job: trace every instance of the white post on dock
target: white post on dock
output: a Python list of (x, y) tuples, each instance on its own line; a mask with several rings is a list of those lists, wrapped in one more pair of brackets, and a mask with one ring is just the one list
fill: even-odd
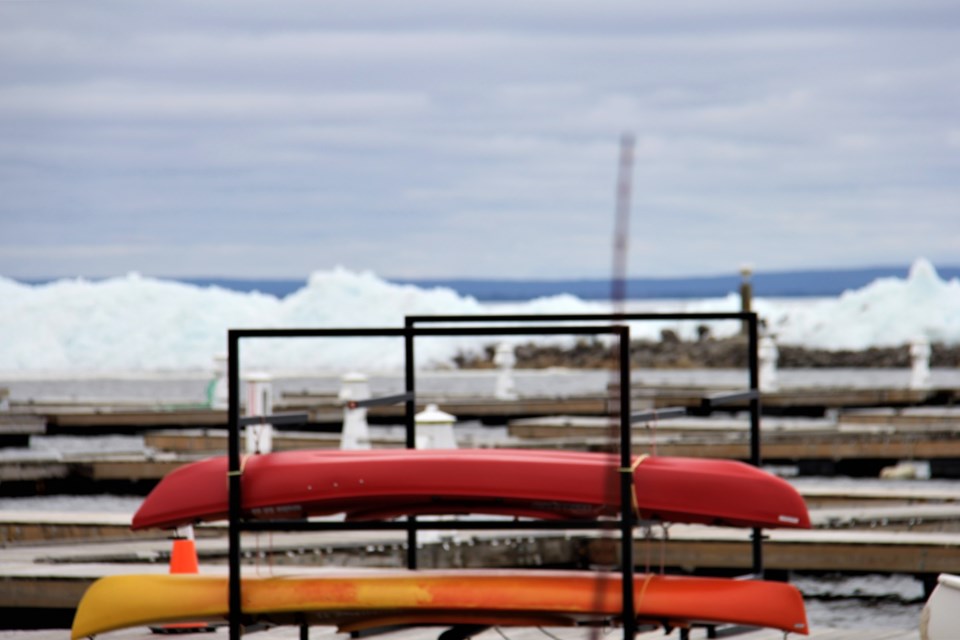
[(367, 376), (361, 373), (354, 372), (345, 374), (341, 378), (341, 388), (337, 397), (344, 403), (340, 449), (371, 449), (366, 407), (352, 406), (352, 402), (370, 399), (371, 395)]
[(457, 448), (453, 427), (456, 421), (456, 417), (440, 410), (436, 404), (428, 404), (425, 410), (416, 414), (415, 420), (418, 437), (417, 442), (417, 448), (442, 449), (453, 449)]
[(207, 402), (209, 407), (213, 409), (226, 409), (228, 405), (227, 359), (229, 357), (225, 354), (218, 354), (213, 357), (214, 363), (214, 376), (208, 385), (207, 394)]
[[(272, 382), (271, 376), (265, 373), (251, 373), (246, 376), (246, 413), (247, 417), (256, 416), (266, 416), (272, 414), (273, 401)], [(271, 424), (264, 423), (245, 426), (246, 453), (250, 454), (259, 453), (267, 453), (272, 451), (273, 429)]]
[(758, 346), (759, 374), (759, 387), (762, 392), (773, 392), (779, 390), (778, 369), (779, 350), (772, 336), (768, 335), (761, 337)]
[(912, 366), (910, 384), (910, 389), (929, 389), (931, 386), (931, 375), (929, 362), (932, 350), (928, 339), (924, 336), (918, 336), (911, 344), (910, 351)]
[(497, 366), (499, 370), (494, 393), (495, 398), (503, 400), (512, 400), (518, 397), (512, 375), (513, 368), (516, 363), (516, 358), (513, 346), (505, 342), (502, 342), (497, 345), (493, 362)]

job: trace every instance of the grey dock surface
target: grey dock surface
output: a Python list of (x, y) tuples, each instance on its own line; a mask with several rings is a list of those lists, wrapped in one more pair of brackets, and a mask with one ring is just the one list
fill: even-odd
[[(118, 574), (167, 573), (171, 543), (161, 531), (135, 538), (105, 537), (100, 526), (120, 531), (130, 516), (88, 516), (64, 515), (35, 516), (33, 526), (81, 537), (10, 542), (0, 549), (0, 608), (74, 609), (86, 588), (98, 577)], [(764, 565), (768, 570), (897, 573), (931, 576), (941, 572), (960, 573), (960, 533), (871, 530), (770, 530), (765, 532)], [(420, 532), (418, 562), (421, 568), (532, 567), (587, 567), (609, 564), (617, 555), (618, 538), (594, 532), (537, 531), (479, 532), (466, 531)], [(405, 567), (406, 539), (403, 532), (353, 532), (267, 533), (243, 535), (244, 572), (277, 572), (315, 570), (320, 567)], [(693, 571), (719, 570), (746, 573), (751, 565), (750, 531), (742, 529), (673, 524), (666, 529), (657, 525), (639, 528), (633, 541), (637, 570), (658, 572), (663, 566)], [(197, 527), (197, 548), (202, 574), (226, 572), (227, 544), (223, 524)], [(28, 517), (4, 514), (6, 535), (26, 535)]]

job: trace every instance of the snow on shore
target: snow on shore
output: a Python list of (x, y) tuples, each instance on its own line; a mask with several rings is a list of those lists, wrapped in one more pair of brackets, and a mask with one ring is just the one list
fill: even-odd
[[(215, 355), (225, 353), (228, 328), (351, 327), (402, 327), (404, 315), (514, 313), (604, 313), (610, 309), (602, 303), (585, 301), (565, 294), (511, 304), (486, 304), (444, 288), (423, 288), (389, 283), (373, 274), (339, 268), (312, 274), (304, 288), (282, 299), (257, 292), (244, 293), (145, 277), (135, 274), (95, 282), (71, 278), (42, 285), (25, 285), (0, 276), (0, 372), (197, 371), (210, 370)], [(929, 260), (917, 259), (906, 278), (883, 278), (832, 299), (755, 299), (754, 307), (780, 343), (829, 349), (858, 349), (905, 344), (920, 336), (951, 345), (960, 344), (960, 280), (943, 281)], [(396, 370), (402, 366), (403, 350), (400, 339), (367, 339), (254, 341), (242, 352), (245, 365), (290, 370)], [(426, 365), (445, 364), (460, 350), (477, 350), (495, 338), (418, 339), (417, 362)], [(736, 311), (741, 307), (737, 293), (722, 298), (685, 301), (642, 302), (643, 310), (682, 311)], [(632, 336), (656, 338), (664, 328), (673, 328), (686, 338), (696, 335), (695, 323), (633, 323)], [(714, 336), (730, 335), (739, 328), (736, 322), (712, 324)]]

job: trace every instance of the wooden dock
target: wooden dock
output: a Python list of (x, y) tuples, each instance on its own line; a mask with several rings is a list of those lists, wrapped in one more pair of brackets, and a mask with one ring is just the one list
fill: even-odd
[[(498, 399), (493, 396), (493, 372), (475, 373), (469, 386), (482, 391), (465, 391), (459, 375), (436, 373), (429, 379), (428, 389), (417, 391), (417, 411), (432, 403), (463, 420), (479, 420), (489, 423), (504, 423), (508, 420), (548, 415), (599, 416), (607, 414), (611, 393), (592, 375), (588, 386), (593, 392), (574, 391), (569, 385), (570, 371), (552, 373), (526, 369), (515, 373), (520, 378), (537, 378), (536, 391), (511, 399)], [(930, 389), (909, 389), (907, 374), (888, 370), (872, 384), (863, 384), (857, 370), (806, 372), (797, 380), (785, 369), (781, 390), (763, 393), (761, 406), (769, 414), (823, 415), (833, 410), (876, 409), (898, 410), (919, 407), (947, 407), (957, 404), (960, 387), (951, 385), (955, 378), (941, 376), (940, 385)], [(47, 433), (133, 432), (164, 428), (226, 427), (226, 411), (191, 402), (111, 398), (81, 400), (74, 398), (9, 398), (3, 412), (20, 420), (38, 419)], [(705, 410), (712, 396), (743, 390), (746, 382), (745, 371), (717, 370), (668, 371), (636, 369), (631, 395), (635, 409), (683, 406), (694, 412)], [(343, 402), (330, 389), (331, 381), (319, 377), (314, 384), (320, 388), (311, 391), (309, 379), (296, 386), (279, 381), (273, 404), (276, 412), (306, 413), (313, 427), (336, 428), (342, 420)], [(396, 423), (402, 421), (404, 407), (400, 404), (370, 407), (367, 414), (371, 423)], [(742, 411), (748, 407), (746, 399), (711, 408), (726, 412)], [(398, 391), (404, 387), (399, 377), (385, 385)]]
[[(165, 566), (170, 545), (165, 532), (130, 533), (130, 516), (7, 512), (0, 513), (0, 530), (5, 538), (0, 553), (0, 607), (50, 605), (42, 585), (60, 584), (59, 592), (67, 593), (76, 580), (88, 583), (97, 576), (118, 572), (138, 572), (146, 566)], [(811, 517), (823, 527), (815, 530), (770, 530), (765, 532), (764, 567), (773, 571), (842, 571), (935, 575), (942, 572), (960, 573), (960, 531), (871, 528), (863, 522), (841, 528), (827, 528), (832, 522), (814, 509)], [(480, 532), (466, 530), (421, 533), (418, 566), (438, 568), (543, 566), (580, 567), (609, 564), (617, 555), (618, 538), (596, 532), (572, 531)], [(405, 538), (402, 532), (361, 532), (279, 533), (247, 536), (244, 548), (272, 565), (406, 566)], [(636, 529), (633, 551), (639, 567), (671, 567), (689, 572), (747, 570), (752, 565), (750, 530), (677, 524), (666, 527), (653, 523)], [(222, 566), (228, 554), (224, 523), (197, 526), (198, 552), (203, 566)], [(40, 599), (27, 605), (24, 593), (36, 593)], [(956, 516), (956, 504), (947, 504), (950, 515)]]
[[(14, 404), (10, 413), (23, 421), (30, 421), (48, 434), (79, 433), (125, 433), (174, 428), (227, 428), (226, 410), (197, 406), (176, 406), (115, 402), (93, 403), (67, 402)], [(462, 420), (482, 420), (494, 423), (517, 417), (528, 417), (560, 412), (575, 415), (602, 415), (606, 413), (609, 400), (607, 396), (594, 395), (559, 397), (535, 397), (501, 400), (489, 397), (436, 394), (419, 394), (415, 410), (422, 411), (429, 404), (437, 404)], [(274, 403), (275, 412), (305, 413), (309, 424), (318, 429), (338, 428), (343, 418), (343, 402), (329, 394), (292, 393), (284, 395)], [(367, 416), (370, 423), (402, 423), (405, 410), (403, 404), (369, 407)]]
[[(954, 407), (898, 409), (887, 408), (864, 411), (843, 411), (830, 418), (788, 418), (764, 416), (761, 422), (762, 454), (764, 461), (780, 464), (807, 464), (820, 475), (831, 475), (839, 470), (853, 476), (858, 467), (875, 476), (882, 467), (904, 460), (930, 461), (932, 476), (953, 478), (960, 477), (960, 410)], [(737, 417), (713, 418), (689, 416), (682, 418), (642, 423), (634, 426), (632, 441), (638, 454), (655, 451), (660, 455), (748, 460), (750, 456), (749, 420)], [(513, 420), (508, 423), (508, 434), (515, 439), (514, 446), (602, 449), (609, 446), (610, 422), (604, 417), (555, 415)]]
[[(797, 465), (805, 475), (859, 475), (878, 476), (882, 469), (902, 461), (928, 462), (932, 478), (960, 478), (960, 414), (954, 409), (941, 411), (937, 420), (899, 424), (895, 415), (886, 415), (881, 423), (867, 422), (863, 414), (842, 413), (834, 419), (763, 418), (761, 431), (763, 460), (770, 464)], [(194, 428), (150, 431), (143, 435), (147, 451), (53, 456), (44, 452), (0, 459), (0, 483), (11, 483), (73, 482), (87, 487), (131, 484), (130, 491), (143, 492), (172, 469), (196, 459), (225, 453), (227, 446), (226, 430)], [(750, 456), (749, 426), (745, 418), (688, 418), (635, 425), (633, 441), (636, 454), (655, 452), (657, 455), (748, 460)], [(603, 417), (558, 415), (511, 420), (508, 425), (509, 439), (483, 446), (547, 449), (606, 450), (611, 446), (609, 419)], [(300, 431), (278, 431), (274, 437), (274, 450), (338, 448), (340, 434)], [(379, 437), (371, 443), (378, 448), (402, 447), (400, 438)]]
[[(852, 386), (848, 388), (792, 388), (763, 396), (763, 459), (805, 465), (823, 472), (843, 471), (851, 463), (888, 464), (904, 460), (924, 460), (948, 478), (960, 457), (960, 410), (947, 405), (960, 389), (915, 390)], [(765, 568), (773, 572), (807, 571), (903, 573), (928, 578), (942, 572), (960, 573), (960, 491), (922, 488), (911, 489), (803, 487), (815, 529), (808, 531), (768, 531), (764, 546)], [(0, 427), (15, 438), (45, 433), (141, 433), (149, 451), (77, 456), (10, 457), (0, 461), (0, 485), (13, 486), (108, 488), (120, 487), (141, 492), (182, 463), (226, 451), (226, 412), (203, 407), (122, 403), (35, 403), (28, 408), (13, 402)], [(163, 532), (129, 532), (129, 515), (25, 513), (8, 510), (0, 513), (0, 610), (69, 613), (92, 580), (111, 573), (166, 572), (170, 545)], [(526, 397), (511, 401), (437, 393), (418, 396), (420, 408), (431, 401), (462, 419), (509, 425), (510, 438), (503, 446), (600, 450), (610, 447), (606, 396)], [(617, 541), (607, 536), (582, 532), (462, 532), (423, 533), (418, 556), (422, 567), (527, 566), (584, 567), (607, 563), (617, 555)], [(349, 534), (277, 534), (244, 539), (247, 566), (294, 568), (306, 565), (404, 566), (406, 541), (402, 534), (356, 532)], [(728, 573), (746, 570), (752, 564), (749, 531), (699, 526), (639, 527), (633, 545), (638, 567)], [(735, 405), (727, 417), (696, 417), (635, 426), (636, 452), (655, 450), (660, 455), (748, 459), (748, 426)], [(307, 411), (311, 430), (276, 432), (275, 449), (337, 448), (343, 407), (332, 394), (306, 391), (283, 394), (274, 411)], [(636, 407), (685, 405), (695, 412), (703, 408), (705, 397), (729, 388), (707, 384), (660, 384), (633, 390)], [(196, 527), (202, 571), (225, 571), (226, 541), (223, 523)], [(913, 629), (838, 630), (813, 628), (814, 640), (917, 639)], [(399, 423), (402, 407), (370, 407), (371, 423)], [(410, 629), (383, 635), (386, 640), (426, 640), (437, 636), (437, 630)], [(511, 640), (544, 639), (542, 630), (507, 629), (502, 632)], [(735, 636), (747, 640), (782, 639), (781, 632), (751, 631)], [(288, 627), (264, 632), (263, 638), (299, 638), (299, 629)], [(587, 637), (583, 629), (549, 630), (559, 640)], [(138, 640), (147, 636), (142, 629), (106, 634), (110, 638)], [(330, 628), (315, 628), (310, 637), (339, 638)], [(488, 630), (478, 640), (504, 640), (502, 635)], [(377, 447), (401, 446), (397, 439), (378, 440)], [(707, 637), (702, 629), (693, 629), (690, 638)], [(0, 631), (0, 640), (24, 637)], [(658, 632), (639, 636), (644, 639), (664, 636)]]
[[(921, 405), (934, 400), (938, 402), (949, 402), (956, 398), (957, 392), (952, 389), (939, 389), (935, 390), (900, 388), (858, 388), (840, 387), (832, 388), (810, 387), (806, 388), (800, 387), (764, 393), (762, 399), (765, 410), (781, 413), (808, 415), (822, 415), (829, 409), (861, 407), (893, 406), (902, 407)], [(634, 388), (634, 398), (655, 408), (682, 406), (692, 409), (702, 408), (705, 393), (721, 394), (739, 390), (735, 388), (716, 388), (709, 390), (701, 387), (687, 388), (668, 387), (662, 388)], [(736, 401), (724, 405), (727, 411), (745, 410), (749, 406), (747, 401)]]
[[(107, 575), (167, 572), (171, 542), (155, 532), (152, 538), (88, 542), (11, 544), (0, 549), (0, 611), (30, 612), (67, 625), (82, 594), (96, 578)], [(841, 572), (857, 562), (860, 570), (883, 572), (893, 569), (909, 571), (918, 554), (932, 571), (935, 565), (960, 571), (960, 536), (881, 535), (877, 532), (799, 532), (773, 531), (764, 546), (768, 568), (819, 568)], [(616, 553), (615, 538), (578, 532), (423, 532), (418, 557), (422, 568), (588, 566), (607, 564)], [(405, 535), (401, 532), (306, 533), (244, 534), (245, 570), (262, 575), (303, 572), (304, 566), (403, 567), (405, 560)], [(639, 570), (659, 571), (660, 563), (685, 569), (747, 568), (751, 562), (747, 531), (675, 524), (669, 530), (669, 541), (637, 539), (634, 544)], [(198, 529), (197, 545), (202, 574), (225, 575), (227, 547), (222, 524)], [(918, 638), (911, 629), (885, 629), (880, 636), (865, 632), (814, 629), (813, 638), (854, 640), (870, 638)], [(782, 639), (782, 632), (752, 631), (742, 637), (753, 640)], [(104, 638), (142, 638), (144, 629), (104, 634)], [(276, 638), (298, 637), (299, 629), (293, 627), (275, 630)], [(507, 638), (522, 637), (531, 629), (504, 629)], [(328, 637), (331, 629), (313, 628), (310, 637)], [(433, 639), (439, 631), (418, 629), (403, 632), (428, 634)], [(565, 633), (585, 634), (585, 629), (565, 629)], [(690, 638), (702, 638), (701, 629), (694, 629)], [(641, 637), (663, 637), (662, 630)], [(8, 635), (0, 638), (28, 638)], [(562, 635), (572, 638), (586, 635)]]

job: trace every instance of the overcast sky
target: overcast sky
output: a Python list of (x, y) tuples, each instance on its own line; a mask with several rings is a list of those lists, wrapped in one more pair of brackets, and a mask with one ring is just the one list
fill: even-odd
[(500, 0), (270, 1), (0, 0), (0, 276), (19, 277), (122, 275), (130, 271), (159, 276), (301, 277), (337, 265), (390, 277), (607, 277), (611, 271), (618, 141), (624, 131), (636, 136), (628, 273), (637, 277), (733, 273), (745, 262), (759, 270), (907, 264), (920, 255), (944, 265), (960, 263), (960, 4), (953, 0), (546, 1)]

